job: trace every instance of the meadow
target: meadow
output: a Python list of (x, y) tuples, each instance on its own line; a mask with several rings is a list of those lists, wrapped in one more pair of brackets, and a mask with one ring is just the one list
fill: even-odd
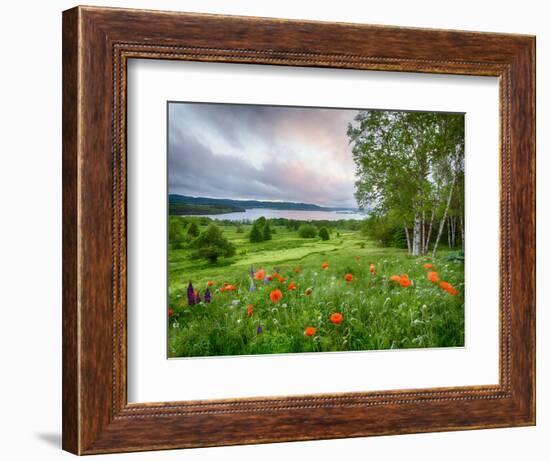
[[(256, 243), (248, 241), (252, 226), (225, 222), (217, 224), (225, 238), (231, 242), (236, 250), (234, 256), (218, 258), (215, 262), (192, 258), (192, 250), (186, 245), (170, 244), (168, 255), (169, 284), (168, 291), (168, 357), (187, 357), (312, 352), (350, 351), (437, 347), (456, 347), (464, 345), (464, 264), (453, 252), (440, 248), (436, 260), (427, 255), (411, 257), (406, 249), (384, 247), (366, 237), (357, 229), (343, 227), (330, 229), (330, 239), (302, 238), (295, 229), (271, 223), (272, 239)], [(205, 232), (210, 221), (204, 218), (196, 220), (200, 233)]]

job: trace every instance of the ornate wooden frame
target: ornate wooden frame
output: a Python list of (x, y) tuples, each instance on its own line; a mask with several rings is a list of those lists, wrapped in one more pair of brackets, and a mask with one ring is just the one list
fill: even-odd
[[(63, 449), (83, 454), (361, 436), (528, 425), (535, 424), (535, 38), (531, 36), (418, 29), (379, 26), (86, 7), (79, 7), (63, 12)], [(501, 238), (500, 245), (500, 383), (495, 386), (461, 387), (304, 396), (129, 404), (126, 399), (126, 168), (126, 63), (133, 58), (205, 61), (496, 76), (500, 79)]]

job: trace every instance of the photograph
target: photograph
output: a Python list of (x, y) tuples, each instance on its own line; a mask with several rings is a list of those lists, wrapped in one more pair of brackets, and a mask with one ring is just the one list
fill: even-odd
[(405, 349), (464, 347), (465, 326), (464, 303), (464, 113), (371, 109), (307, 107), (168, 101), (167, 110), (168, 303), (167, 308), (168, 358)]

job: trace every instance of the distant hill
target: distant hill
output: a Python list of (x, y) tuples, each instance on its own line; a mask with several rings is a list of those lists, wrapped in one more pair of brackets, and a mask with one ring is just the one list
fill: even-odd
[[(222, 199), (203, 197), (194, 197), (175, 194), (169, 194), (169, 204), (170, 214), (209, 214), (226, 213), (236, 211), (243, 211), (246, 209), (257, 208), (283, 210), (329, 211), (356, 211), (350, 208), (345, 208), (323, 207), (313, 204), (306, 203), (261, 201), (255, 200), (244, 200)], [(202, 210), (207, 209), (213, 209), (217, 208), (224, 211), (217, 211), (200, 212), (201, 208)], [(196, 212), (180, 211), (182, 210), (191, 210), (195, 207)]]

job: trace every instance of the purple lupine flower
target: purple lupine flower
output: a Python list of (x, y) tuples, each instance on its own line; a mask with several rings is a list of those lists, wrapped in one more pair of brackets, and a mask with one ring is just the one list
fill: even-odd
[(208, 287), (207, 287), (204, 294), (204, 302), (206, 303), (210, 303), (211, 301), (211, 293)]
[(256, 332), (257, 334), (261, 334), (263, 333), (263, 329), (261, 325), (258, 325), (257, 330), (256, 328)]
[(265, 277), (264, 280), (264, 284), (268, 284), (269, 282), (269, 281), (268, 277)]
[(197, 304), (201, 302), (201, 297), (199, 291), (196, 291), (195, 294), (195, 303)]
[(195, 304), (195, 294), (193, 286), (191, 281), (190, 280), (187, 290), (187, 295), (188, 305), (191, 306)]
[(250, 284), (249, 291), (252, 292), (256, 290), (253, 280), (251, 280)]

